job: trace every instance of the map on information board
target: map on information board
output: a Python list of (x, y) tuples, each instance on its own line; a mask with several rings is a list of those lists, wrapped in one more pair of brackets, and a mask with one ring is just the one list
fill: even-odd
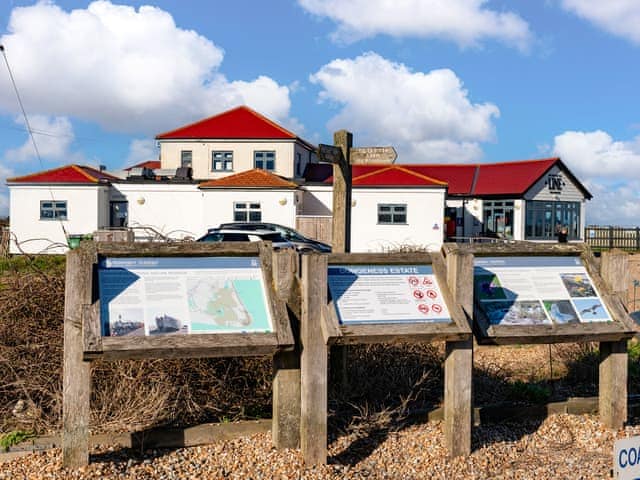
[(594, 322), (610, 322), (612, 319), (601, 298), (580, 257), (515, 257), (476, 257), (474, 267), (474, 295), (476, 303), (484, 313), (491, 325), (535, 325), (576, 324)]
[(329, 265), (328, 270), (328, 285), (341, 324), (372, 324), (379, 323), (452, 322), (448, 309), (444, 301), (441, 290), (430, 265)]
[(185, 257), (139, 258), (120, 257), (101, 259), (98, 271), (102, 332), (102, 336), (122, 336), (254, 332), (273, 332), (272, 324), (259, 258), (255, 257)]

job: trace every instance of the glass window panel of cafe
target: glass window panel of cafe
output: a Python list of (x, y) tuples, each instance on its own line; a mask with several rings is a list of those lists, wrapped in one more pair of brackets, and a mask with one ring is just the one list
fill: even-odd
[(514, 200), (503, 200), (489, 201), (485, 200), (483, 203), (483, 213), (484, 236), (495, 236), (502, 238), (513, 239)]
[(567, 228), (569, 240), (580, 239), (580, 202), (526, 201), (526, 208), (525, 233), (525, 239), (550, 240), (555, 240), (557, 237), (557, 231), (563, 226)]

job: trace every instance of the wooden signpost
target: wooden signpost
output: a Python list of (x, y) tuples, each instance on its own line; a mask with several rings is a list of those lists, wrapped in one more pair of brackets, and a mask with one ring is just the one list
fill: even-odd
[(351, 165), (361, 164), (376, 164), (380, 165), (385, 164), (393, 164), (397, 158), (397, 153), (393, 146), (386, 146), (382, 147), (355, 147), (351, 148), (350, 155)]
[[(70, 251), (67, 256), (64, 333), (63, 408), (63, 464), (69, 468), (88, 464), (90, 361), (96, 359), (112, 360), (129, 359), (251, 356), (284, 354), (293, 350), (295, 344), (284, 299), (276, 294), (273, 278), (271, 248), (265, 244), (235, 243), (134, 244), (83, 242), (80, 248)], [(274, 410), (279, 423), (274, 429), (275, 442), (287, 446), (297, 441), (297, 434), (292, 432), (290, 418), (298, 416), (298, 392), (281, 387), (291, 363), (283, 362), (283, 373), (276, 368), (276, 384), (281, 388), (274, 388)], [(210, 305), (221, 301), (220, 309)], [(289, 280), (276, 275), (283, 283)]]
[(625, 290), (626, 254), (622, 252), (603, 252), (599, 269), (590, 250), (583, 244), (528, 244), (478, 244), (472, 245), (446, 244), (443, 248), (447, 255), (474, 254), (474, 264), (466, 266), (465, 278), (473, 279), (473, 295), (458, 298), (463, 308), (474, 315), (473, 331), (478, 343), (499, 345), (574, 342), (600, 342), (600, 356), (599, 409), (601, 420), (608, 427), (619, 430), (627, 419), (627, 342), (637, 331), (625, 309), (621, 296)]

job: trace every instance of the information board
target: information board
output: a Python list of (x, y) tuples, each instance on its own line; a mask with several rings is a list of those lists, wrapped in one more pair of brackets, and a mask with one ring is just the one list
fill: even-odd
[(491, 325), (532, 325), (575, 324), (595, 322), (611, 322), (612, 319), (601, 298), (580, 257), (574, 256), (513, 256), (511, 257), (476, 257), (474, 264), (474, 296), (476, 303), (483, 312)]
[(328, 270), (328, 286), (341, 324), (403, 323), (430, 322), (452, 322), (450, 315), (431, 265), (329, 265)]
[(101, 326), (103, 336), (134, 336), (255, 332), (272, 332), (273, 328), (259, 257), (111, 257), (101, 259), (98, 266)]

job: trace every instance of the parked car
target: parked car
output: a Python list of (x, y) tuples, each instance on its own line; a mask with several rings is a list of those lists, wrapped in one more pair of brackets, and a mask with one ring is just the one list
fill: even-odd
[(294, 244), (283, 238), (281, 234), (272, 230), (265, 230), (247, 231), (230, 228), (214, 228), (208, 230), (206, 234), (196, 240), (198, 242), (243, 242), (266, 241), (272, 242), (273, 249), (292, 248), (296, 248)]
[(327, 253), (331, 253), (331, 246), (325, 243), (306, 237), (297, 231), (289, 227), (273, 223), (255, 222), (234, 222), (221, 224), (218, 228), (231, 228), (244, 231), (266, 230), (273, 231), (280, 233), (284, 239), (294, 244), (298, 251), (313, 250), (320, 252)]

